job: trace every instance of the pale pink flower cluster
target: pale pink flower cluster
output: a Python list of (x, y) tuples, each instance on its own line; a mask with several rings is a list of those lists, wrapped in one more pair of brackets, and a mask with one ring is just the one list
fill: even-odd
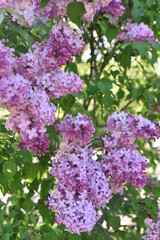
[(124, 25), (122, 30), (118, 33), (117, 37), (117, 41), (121, 41), (121, 42), (125, 41), (134, 42), (134, 41), (141, 42), (145, 40), (146, 39), (150, 40), (155, 41), (155, 39), (154, 32), (147, 25), (142, 22), (140, 24), (128, 22)]
[[(125, 8), (122, 5), (122, 1), (120, 0), (112, 0), (109, 4), (108, 6), (104, 6), (101, 8), (101, 12), (111, 15), (116, 21), (118, 23), (120, 18), (123, 14)], [(114, 22), (110, 20), (111, 25), (115, 26), (114, 25), (116, 24), (112, 23)]]
[(139, 188), (143, 187), (146, 184), (147, 180), (145, 169), (148, 165), (146, 158), (136, 151), (137, 145), (134, 143), (137, 137), (144, 138), (148, 141), (150, 140), (154, 140), (159, 137), (160, 129), (153, 121), (153, 124), (150, 120), (143, 118), (141, 114), (137, 115), (130, 114), (130, 115), (123, 112), (115, 113), (108, 117), (106, 131), (107, 135), (103, 138), (105, 149), (102, 158), (102, 167), (107, 177), (110, 177), (110, 183), (112, 192), (117, 193), (123, 194), (123, 187), (124, 183), (131, 183), (134, 187)]
[(50, 173), (59, 180), (55, 188), (54, 192), (50, 192), (50, 195), (46, 204), (49, 204), (49, 210), (56, 210), (56, 220), (57, 224), (65, 224), (68, 231), (80, 234), (80, 232), (90, 232), (100, 217), (97, 212), (97, 210), (106, 205), (109, 201), (111, 197), (111, 193), (107, 179), (101, 168), (100, 163), (92, 159), (93, 155), (93, 150), (88, 146), (82, 146), (85, 144), (90, 142), (94, 129), (91, 119), (78, 113), (78, 116), (74, 118), (68, 114), (60, 124), (58, 124), (56, 130), (59, 130), (63, 137), (62, 143), (63, 149), (57, 151), (52, 163), (52, 169)]
[(160, 212), (158, 212), (158, 216), (156, 221), (152, 220), (154, 219), (147, 218), (146, 221), (147, 228), (146, 232), (146, 236), (141, 237), (145, 240), (159, 240), (160, 238)]
[[(60, 21), (59, 26), (55, 25), (52, 30), (48, 41), (42, 44), (36, 43), (33, 45), (34, 52), (29, 51), (28, 53), (22, 55), (18, 58), (13, 56), (13, 51), (6, 47), (0, 42), (0, 106), (6, 108), (10, 113), (9, 117), (6, 124), (7, 129), (15, 132), (19, 132), (21, 136), (21, 142), (20, 146), (24, 148), (29, 148), (32, 152), (37, 151), (38, 155), (45, 154), (49, 146), (48, 137), (45, 126), (54, 124), (56, 107), (51, 102), (49, 105), (49, 99), (56, 98), (70, 94), (77, 93), (83, 90), (83, 81), (77, 75), (60, 70), (60, 67), (67, 62), (71, 61), (73, 56), (80, 53), (80, 51), (85, 47), (80, 33), (74, 34), (67, 24), (66, 25), (61, 22)], [(59, 32), (62, 34), (60, 38), (58, 36), (53, 41), (54, 30), (55, 32), (55, 37)], [(67, 41), (67, 45), (62, 44)], [(59, 60), (65, 58), (65, 61)], [(67, 35), (68, 32), (71, 35)]]

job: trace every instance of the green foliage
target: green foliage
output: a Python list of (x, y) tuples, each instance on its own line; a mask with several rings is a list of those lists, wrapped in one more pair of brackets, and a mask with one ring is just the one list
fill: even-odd
[(71, 21), (76, 24), (80, 29), (81, 27), (81, 18), (84, 14), (85, 12), (85, 8), (83, 3), (81, 2), (72, 2), (68, 4), (67, 9), (67, 14)]

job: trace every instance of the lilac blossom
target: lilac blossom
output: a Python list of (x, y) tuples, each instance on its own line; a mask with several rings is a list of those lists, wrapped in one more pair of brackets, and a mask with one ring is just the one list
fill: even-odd
[(143, 188), (147, 181), (147, 174), (145, 170), (148, 165), (148, 163), (145, 157), (141, 155), (138, 151), (122, 148), (120, 149), (115, 149), (109, 152), (107, 155), (103, 154), (101, 163), (103, 171), (104, 171), (107, 177), (111, 177), (109, 179), (112, 192), (115, 193), (123, 194), (123, 186), (127, 181), (127, 183), (131, 183), (135, 188)]
[(78, 142), (82, 145), (90, 142), (91, 140), (91, 138), (95, 130), (92, 122), (90, 117), (86, 116), (87, 115), (83, 116), (79, 113), (78, 114), (74, 119), (72, 116), (72, 115), (67, 114), (60, 124), (57, 124), (55, 127), (56, 131), (59, 131), (63, 137), (65, 139), (66, 139), (71, 142)]
[(121, 42), (125, 41), (132, 42), (136, 41), (138, 42), (142, 42), (147, 39), (150, 40), (155, 41), (155, 37), (153, 31), (149, 28), (150, 27), (142, 22), (140, 24), (128, 22), (124, 25), (122, 30), (120, 30), (117, 36), (117, 41), (121, 41)]
[[(120, 0), (113, 0), (108, 4), (110, 5), (104, 6), (102, 7), (101, 12), (111, 15), (116, 21), (117, 23), (119, 22), (119, 18), (123, 15), (123, 12), (125, 8), (122, 5), (122, 1)], [(116, 24), (112, 23), (114, 22), (110, 20), (111, 25), (115, 26), (114, 25)]]
[(156, 220), (150, 219), (152, 218), (147, 218), (146, 221), (147, 228), (146, 233), (146, 235), (142, 237), (145, 240), (156, 240), (160, 239), (160, 212), (158, 212), (158, 215)]

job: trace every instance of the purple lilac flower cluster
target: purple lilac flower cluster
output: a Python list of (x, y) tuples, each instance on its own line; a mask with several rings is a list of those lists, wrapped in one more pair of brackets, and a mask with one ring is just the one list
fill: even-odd
[[(122, 5), (122, 1), (120, 0), (112, 0), (109, 4), (108, 6), (104, 6), (101, 8), (101, 12), (111, 15), (116, 21), (117, 23), (119, 22), (119, 18), (123, 15), (123, 12), (125, 8)], [(110, 20), (111, 25), (115, 26), (114, 25), (116, 24), (112, 23), (114, 22)]]
[(127, 41), (132, 42), (136, 41), (141, 42), (145, 40), (146, 39), (150, 40), (155, 41), (155, 37), (153, 32), (152, 29), (149, 28), (148, 25), (147, 25), (142, 22), (140, 24), (128, 22), (124, 25), (122, 30), (118, 33), (117, 37), (117, 41), (122, 41), (120, 42)]
[[(0, 107), (6, 108), (10, 113), (9, 117), (6, 124), (7, 129), (15, 132), (19, 132), (21, 136), (21, 141), (20, 146), (24, 148), (29, 148), (32, 152), (37, 151), (38, 155), (45, 154), (49, 146), (48, 137), (45, 126), (54, 124), (56, 107), (51, 102), (49, 105), (49, 99), (56, 98), (70, 94), (77, 93), (83, 90), (83, 82), (78, 75), (73, 74), (73, 72), (69, 73), (60, 70), (60, 67), (67, 62), (71, 61), (73, 56), (80, 53), (81, 50), (84, 49), (84, 44), (80, 32), (76, 33), (66, 24), (60, 22), (59, 25), (53, 26), (49, 39), (46, 43), (42, 42), (41, 44), (37, 43), (33, 44), (34, 52), (29, 51), (29, 52), (20, 56), (20, 58), (14, 57), (12, 48), (10, 49), (0, 42)], [(53, 39), (53, 35), (58, 36)], [(66, 41), (67, 45), (62, 44)], [(59, 60), (65, 58), (65, 61)]]
[(74, 118), (68, 114), (61, 123), (57, 125), (56, 130), (60, 132), (63, 136), (62, 145), (63, 146), (62, 150), (58, 150), (53, 160), (50, 174), (57, 178), (58, 182), (53, 193), (50, 190), (50, 196), (46, 202), (49, 206), (49, 210), (56, 210), (56, 220), (57, 224), (65, 224), (68, 231), (80, 234), (80, 232), (90, 232), (100, 217), (97, 212), (97, 210), (106, 205), (109, 201), (111, 197), (111, 192), (109, 188), (108, 180), (102, 170), (99, 162), (93, 160), (93, 150), (88, 146), (83, 144), (88, 144), (91, 140), (92, 135), (94, 132), (94, 127), (90, 118), (86, 116), (83, 116), (79, 113), (77, 117)]
[(160, 130), (158, 126), (156, 126), (156, 122), (151, 122), (150, 120), (143, 118), (141, 114), (137, 115), (130, 114), (130, 115), (123, 112), (116, 112), (107, 118), (106, 136), (103, 139), (105, 148), (103, 153), (101, 162), (102, 168), (105, 173), (107, 177), (110, 177), (110, 183), (112, 192), (116, 193), (123, 194), (123, 187), (124, 183), (131, 183), (134, 187), (139, 188), (143, 187), (147, 181), (146, 173), (145, 169), (148, 165), (146, 158), (139, 153), (136, 149), (137, 147), (135, 143), (134, 143), (137, 137), (144, 138), (148, 141), (150, 140), (154, 140), (159, 137)]
[(67, 138), (67, 141), (77, 143), (78, 141), (82, 145), (86, 144), (86, 143), (90, 142), (91, 137), (95, 131), (91, 118), (87, 116), (82, 116), (79, 112), (78, 115), (74, 118), (73, 119), (72, 115), (67, 114), (60, 124), (55, 125), (55, 129), (61, 133), (63, 137), (63, 143)]
[(158, 216), (156, 221), (153, 220), (149, 218), (146, 219), (147, 230), (146, 231), (146, 236), (142, 237), (144, 240), (159, 240), (160, 238), (160, 212), (158, 212)]

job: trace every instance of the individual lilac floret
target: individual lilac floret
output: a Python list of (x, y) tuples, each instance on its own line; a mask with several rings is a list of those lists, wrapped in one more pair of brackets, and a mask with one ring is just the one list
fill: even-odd
[(138, 151), (134, 150), (135, 151), (128, 149), (122, 148), (118, 150), (116, 149), (115, 149), (109, 152), (107, 155), (103, 154), (101, 163), (103, 171), (104, 171), (107, 177), (110, 177), (110, 184), (112, 192), (116, 194), (116, 193), (123, 194), (123, 185), (126, 183), (130, 183), (136, 188), (141, 188), (146, 184), (147, 180), (147, 174), (145, 170), (148, 165), (148, 163), (146, 159), (146, 157), (142, 156)]
[(146, 219), (147, 230), (146, 231), (146, 235), (142, 237), (145, 240), (159, 240), (160, 238), (160, 211), (158, 214), (157, 220), (155, 221), (149, 218)]
[(69, 232), (80, 234), (80, 232), (90, 232), (93, 228), (96, 223), (99, 219), (99, 216), (98, 216), (96, 211), (93, 206), (92, 202), (88, 200), (87, 195), (88, 197), (87, 191), (85, 191), (81, 193), (75, 191), (71, 191), (64, 186), (63, 184), (59, 183), (58, 184), (53, 193), (50, 192), (50, 196), (47, 202), (45, 203), (49, 203), (49, 209), (52, 210), (56, 210), (56, 223), (59, 225), (64, 224)]
[(136, 41), (138, 42), (142, 42), (146, 39), (150, 40), (155, 41), (155, 37), (153, 32), (147, 25), (142, 22), (140, 24), (128, 22), (123, 26), (123, 30), (120, 31), (117, 36), (117, 41), (121, 41), (121, 42), (125, 41), (132, 42)]
[(9, 48), (9, 47), (4, 46), (4, 45), (0, 40), (0, 78), (12, 73), (15, 63), (15, 59), (13, 55), (13, 51), (15, 50)]
[(58, 98), (62, 96), (65, 96), (69, 94), (77, 94), (77, 93), (82, 91), (83, 89), (83, 82), (78, 75), (77, 75), (72, 72), (68, 73), (61, 70), (56, 70), (58, 71), (46, 73), (39, 76), (37, 78), (36, 82), (37, 86), (41, 85), (42, 89), (44, 89), (47, 93), (50, 99), (53, 99)]
[(85, 115), (86, 116), (82, 116), (79, 112), (77, 117), (72, 117), (72, 115), (67, 114), (60, 124), (57, 124), (55, 127), (56, 131), (59, 131), (63, 137), (63, 138), (68, 140), (70, 142), (77, 142), (83, 145), (90, 142), (92, 136), (95, 131), (91, 118)]
[[(120, 0), (112, 0), (109, 4), (108, 6), (102, 8), (101, 11), (102, 12), (110, 15), (115, 19), (117, 23), (119, 22), (119, 18), (123, 15), (123, 12), (125, 8), (121, 5), (122, 3), (122, 1)], [(110, 20), (111, 25), (115, 26), (114, 25), (116, 24), (112, 23), (114, 22)]]
[(48, 51), (48, 56), (53, 57), (55, 58), (59, 66), (65, 65), (68, 62), (72, 61), (72, 59), (76, 54), (80, 55), (80, 52), (85, 49), (85, 44), (82, 38), (82, 33), (78, 30), (74, 33), (72, 28), (68, 26), (68, 24), (62, 21), (55, 25), (54, 25), (50, 33), (50, 35), (46, 45), (47, 53)]

